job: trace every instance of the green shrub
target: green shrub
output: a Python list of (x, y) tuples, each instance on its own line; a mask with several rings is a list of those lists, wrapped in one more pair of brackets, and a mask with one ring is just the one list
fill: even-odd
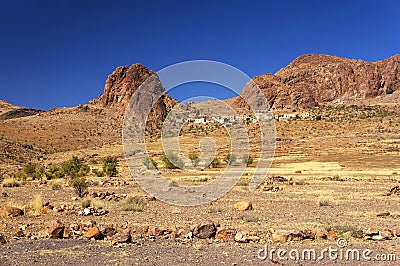
[(91, 198), (86, 197), (84, 198), (83, 198), (81, 202), (81, 206), (84, 208), (87, 208), (91, 206), (91, 202), (92, 202)]
[(210, 165), (210, 167), (215, 168), (217, 168), (220, 164), (220, 160), (219, 162), (218, 158), (215, 157), (211, 162)]
[(44, 172), (44, 168), (40, 166), (39, 167), (36, 163), (32, 163), (28, 162), (30, 163), (25, 164), (23, 168), (23, 174), (25, 175), (25, 179), (28, 178), (32, 178), (33, 180), (37, 179), (41, 179), (42, 176)]
[(103, 177), (104, 176), (104, 172), (100, 170), (94, 168), (93, 170), (92, 168), (92, 173), (98, 177)]
[(103, 161), (103, 172), (107, 175), (111, 177), (116, 176), (118, 173), (117, 167), (118, 165), (117, 158), (108, 156), (110, 157), (106, 157)]
[(246, 154), (243, 158), (243, 162), (248, 166), (252, 164), (253, 162), (253, 158), (251, 156), (247, 155)]
[(83, 177), (74, 177), (76, 178), (72, 178), (70, 182), (71, 182), (71, 186), (73, 187), (75, 194), (79, 197), (84, 197), (88, 192), (89, 182)]
[(394, 89), (390, 87), (389, 86), (386, 90), (386, 94), (392, 94), (394, 91)]
[(170, 153), (172, 154), (162, 156), (162, 160), (164, 164), (165, 168), (170, 169), (174, 169), (183, 168), (184, 165), (182, 161), (179, 157), (178, 155), (174, 154)]
[(224, 160), (227, 164), (231, 165), (232, 163), (236, 161), (236, 156), (233, 154), (229, 154), (225, 156)]
[(73, 156), (71, 159), (62, 163), (62, 168), (65, 174), (66, 175), (72, 178), (81, 177), (87, 175), (90, 171), (90, 167), (89, 169), (88, 165), (82, 163), (78, 158), (78, 157)]
[(46, 176), (48, 180), (55, 179), (61, 178), (65, 176), (63, 169), (58, 166), (54, 165), (50, 165), (45, 173)]
[(190, 159), (193, 166), (196, 167), (198, 164), (200, 160), (198, 156), (196, 154), (192, 153), (189, 154), (189, 159)]
[(149, 169), (158, 169), (158, 163), (156, 161), (149, 157), (146, 157), (145, 161), (144, 159), (144, 165)]

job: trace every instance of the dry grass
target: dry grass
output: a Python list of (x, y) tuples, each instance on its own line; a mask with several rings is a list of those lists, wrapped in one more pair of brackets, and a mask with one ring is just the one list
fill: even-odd
[(148, 204), (147, 200), (143, 197), (139, 196), (129, 196), (123, 200), (121, 204), (124, 211), (144, 211)]
[(2, 181), (2, 186), (5, 187), (17, 187), (21, 186), (21, 183), (14, 178), (7, 178)]
[(43, 204), (42, 197), (39, 193), (38, 195), (36, 195), (29, 205), (29, 214), (33, 216), (38, 216), (42, 214), (43, 208)]

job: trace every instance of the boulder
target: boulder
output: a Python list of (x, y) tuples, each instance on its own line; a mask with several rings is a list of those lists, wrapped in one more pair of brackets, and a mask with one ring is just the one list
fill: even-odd
[(64, 226), (60, 221), (56, 220), (50, 220), (45, 223), (46, 231), (46, 236), (50, 237), (51, 239), (62, 238), (63, 236), (65, 227)]
[(214, 236), (216, 232), (216, 228), (213, 222), (209, 220), (207, 220), (200, 223), (195, 227), (192, 234), (198, 238), (203, 239), (209, 238)]
[(116, 234), (116, 229), (112, 227), (108, 226), (101, 226), (99, 229), (100, 233), (105, 237), (111, 237)]
[(6, 239), (1, 235), (0, 236), (0, 245), (5, 244), (7, 243)]
[(89, 239), (92, 239), (93, 238), (97, 240), (101, 238), (102, 237), (101, 233), (98, 228), (97, 226), (94, 226), (88, 230), (85, 234), (84, 236)]
[(126, 243), (131, 241), (131, 233), (130, 229), (127, 229), (121, 232), (116, 233), (111, 239), (113, 243)]
[(252, 202), (250, 201), (241, 201), (234, 204), (234, 209), (239, 210), (237, 211), (241, 211), (252, 210), (253, 209)]
[(20, 208), (8, 206), (5, 206), (0, 208), (0, 216), (3, 217), (15, 217), (20, 216), (24, 214), (23, 210), (20, 209)]
[(237, 233), (236, 229), (232, 228), (220, 228), (216, 231), (215, 238), (215, 239), (220, 240), (224, 242), (233, 242), (235, 241), (235, 237)]

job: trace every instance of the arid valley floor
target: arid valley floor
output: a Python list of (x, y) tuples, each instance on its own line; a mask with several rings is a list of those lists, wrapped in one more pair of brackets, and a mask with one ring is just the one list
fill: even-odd
[[(197, 263), (235, 265), (268, 265), (272, 264), (293, 265), (294, 261), (259, 260), (256, 252), (265, 245), (269, 247), (322, 249), (329, 246), (336, 247), (337, 238), (345, 238), (350, 248), (370, 249), (375, 253), (400, 255), (400, 189), (396, 188), (400, 181), (400, 110), (397, 104), (324, 107), (313, 108), (308, 111), (317, 119), (300, 119), (288, 121), (276, 121), (276, 150), (273, 163), (264, 183), (254, 192), (248, 192), (247, 184), (256, 164), (256, 156), (237, 185), (223, 197), (207, 205), (188, 207), (173, 206), (153, 198), (145, 193), (130, 174), (124, 158), (119, 125), (108, 118), (104, 110), (82, 107), (59, 109), (23, 117), (9, 118), (1, 121), (0, 140), (2, 147), (0, 175), (4, 179), (0, 190), (0, 207), (9, 206), (23, 209), (25, 214), (12, 216), (4, 210), (0, 213), (0, 235), (8, 242), (0, 246), (1, 265), (47, 265), (56, 263), (60, 265), (98, 265), (191, 265)], [(92, 172), (86, 174), (90, 184), (86, 198), (77, 198), (67, 177), (49, 179), (43, 174), (40, 178), (20, 177), (26, 163), (32, 162), (48, 171), (50, 165), (59, 165), (75, 156), (92, 169), (102, 169), (102, 160), (109, 156), (117, 158), (118, 175), (98, 177)], [(221, 164), (215, 168), (208, 168), (196, 174), (163, 168), (160, 156), (156, 155), (152, 158), (158, 162), (159, 170), (175, 182), (183, 184), (201, 185), (213, 179), (227, 165), (223, 160), (227, 145), (217, 151)], [(220, 130), (204, 129), (199, 127), (182, 133), (181, 144), (189, 151), (195, 149), (199, 140), (207, 135), (222, 143), (226, 137)], [(363, 261), (357, 262), (326, 259), (318, 262), (300, 261), (298, 265), (342, 265), (397, 265), (396, 262)], [(211, 237), (201, 237), (201, 229), (207, 231), (211, 228), (202, 226), (208, 219), (213, 226)], [(240, 201), (251, 202), (252, 208), (243, 211), (233, 206)], [(137, 207), (126, 210), (126, 198), (135, 196)], [(63, 228), (61, 236), (51, 230), (56, 219)], [(151, 151), (161, 146), (159, 139), (152, 139), (149, 145)], [(9, 188), (7, 184), (11, 178), (18, 186)], [(91, 235), (87, 232), (94, 227), (101, 232)], [(44, 204), (39, 207), (34, 204), (38, 197)], [(91, 211), (87, 216), (84, 212), (85, 206)], [(64, 239), (45, 239), (59, 237)]]

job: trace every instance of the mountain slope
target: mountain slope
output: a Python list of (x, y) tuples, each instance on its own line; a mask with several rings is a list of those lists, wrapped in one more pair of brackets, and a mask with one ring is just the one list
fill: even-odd
[[(400, 81), (400, 54), (387, 59), (375, 62), (367, 62), (360, 60), (353, 60), (334, 56), (315, 54), (307, 54), (297, 58), (287, 66), (281, 69), (274, 75), (270, 74), (266, 74), (258, 76), (253, 79), (258, 85), (268, 99), (270, 106), (274, 109), (286, 109), (307, 108), (327, 103), (353, 101), (378, 98), (383, 98), (387, 101), (395, 102), (399, 99)], [(251, 98), (252, 93), (247, 86), (243, 91), (241, 95), (246, 95)], [(240, 104), (240, 99), (236, 99), (235, 103)]]

